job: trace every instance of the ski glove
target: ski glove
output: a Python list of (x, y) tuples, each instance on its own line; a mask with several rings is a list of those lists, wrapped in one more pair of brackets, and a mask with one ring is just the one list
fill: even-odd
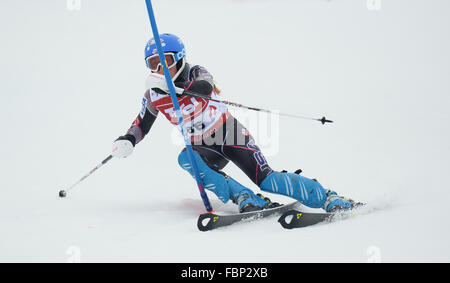
[(204, 80), (200, 80), (196, 81), (189, 81), (181, 83), (176, 83), (174, 84), (178, 87), (184, 88), (184, 91), (189, 91), (205, 97), (209, 97), (209, 96), (213, 90), (213, 87), (208, 81)]
[(132, 136), (128, 134), (127, 135), (119, 137), (113, 144), (112, 150), (112, 154), (114, 157), (121, 158), (125, 158), (129, 156), (133, 151), (134, 147), (133, 136)]
[[(205, 80), (194, 80), (196, 81), (177, 82), (175, 83), (177, 96), (182, 96), (186, 90), (187, 91), (193, 92), (201, 96), (208, 97), (212, 92), (214, 87), (209, 81)], [(156, 73), (151, 73), (146, 81), (146, 86), (151, 89), (161, 94), (168, 94), (169, 92), (166, 80), (164, 76)]]

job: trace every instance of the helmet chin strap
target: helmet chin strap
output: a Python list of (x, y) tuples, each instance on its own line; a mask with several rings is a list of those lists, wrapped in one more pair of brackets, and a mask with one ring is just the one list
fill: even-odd
[(175, 82), (175, 81), (182, 72), (184, 70), (186, 63), (184, 56), (181, 60), (182, 60), (182, 65), (181, 67), (177, 72), (172, 79), (173, 82)]

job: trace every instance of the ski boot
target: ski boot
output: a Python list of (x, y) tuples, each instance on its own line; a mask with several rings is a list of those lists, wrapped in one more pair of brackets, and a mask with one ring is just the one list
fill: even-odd
[(239, 212), (242, 213), (261, 210), (266, 209), (274, 208), (282, 205), (276, 202), (273, 202), (268, 198), (260, 194), (255, 194), (249, 189), (242, 189), (239, 193), (232, 196), (233, 202), (239, 206)]
[(359, 202), (358, 203), (351, 199), (345, 197), (339, 196), (336, 192), (329, 190), (328, 189), (326, 193), (327, 197), (325, 203), (322, 208), (327, 211), (329, 213), (333, 213), (341, 211), (350, 210), (356, 207), (361, 206), (364, 204)]
[(266, 209), (270, 209), (275, 208), (283, 205), (277, 202), (272, 202), (269, 198), (262, 195), (263, 194), (258, 193), (257, 196), (258, 196), (264, 200), (267, 201), (267, 204), (262, 208)]

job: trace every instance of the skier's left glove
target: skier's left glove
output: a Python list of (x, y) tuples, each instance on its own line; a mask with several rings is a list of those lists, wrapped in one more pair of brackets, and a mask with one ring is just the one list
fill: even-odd
[(113, 144), (112, 150), (112, 154), (114, 157), (121, 158), (125, 158), (129, 156), (133, 151), (135, 143), (135, 139), (133, 135), (127, 134), (127, 135), (119, 137)]
[[(185, 91), (190, 91), (199, 95), (207, 97), (212, 93), (214, 87), (211, 83), (206, 80), (195, 80), (197, 81), (175, 82), (177, 96), (182, 96)], [(167, 83), (164, 75), (162, 75), (155, 73), (151, 73), (146, 81), (147, 88), (152, 89), (158, 93), (165, 94), (169, 93)]]
[(188, 91), (192, 92), (201, 96), (207, 97), (212, 93), (213, 89), (213, 87), (208, 81), (204, 80), (197, 80), (199, 81), (195, 81), (179, 82), (175, 83), (175, 86), (179, 88), (183, 88), (184, 90), (182, 94), (180, 95), (184, 95), (184, 91)]

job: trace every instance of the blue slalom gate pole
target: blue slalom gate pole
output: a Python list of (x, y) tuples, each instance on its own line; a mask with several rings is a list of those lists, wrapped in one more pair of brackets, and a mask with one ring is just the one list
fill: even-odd
[(193, 167), (194, 175), (205, 207), (208, 212), (213, 212), (213, 210), (207, 195), (203, 186), (203, 183), (200, 177), (198, 167), (195, 161), (192, 147), (190, 138), (187, 135), (182, 113), (180, 108), (176, 94), (175, 87), (170, 74), (162, 47), (161, 45), (159, 33), (157, 27), (155, 18), (151, 2), (151, 0), (146, 0), (147, 9), (152, 29), (154, 40), (155, 40), (161, 64), (163, 68), (164, 73), (168, 88), (169, 88), (170, 95), (181, 130), (185, 143), (188, 154), (189, 159)]

